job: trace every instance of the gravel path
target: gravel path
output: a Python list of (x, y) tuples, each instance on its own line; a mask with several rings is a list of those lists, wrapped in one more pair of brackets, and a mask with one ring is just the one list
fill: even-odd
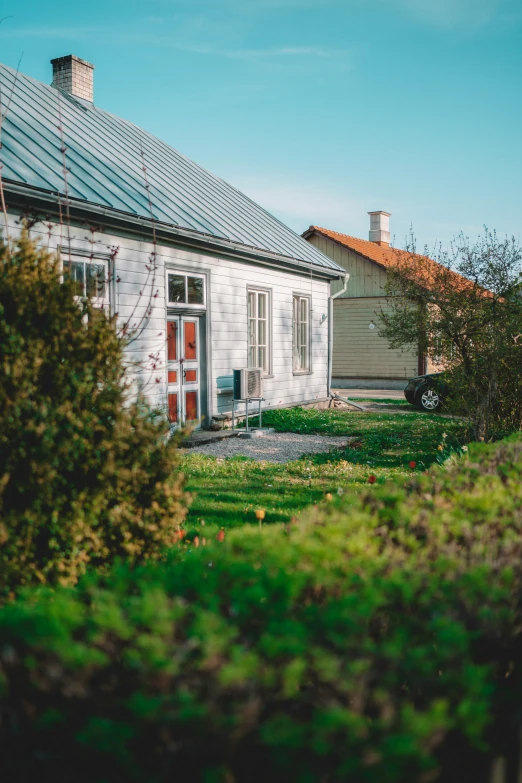
[(258, 438), (246, 439), (235, 437), (228, 438), (192, 448), (190, 452), (207, 454), (219, 458), (225, 458), (235, 456), (244, 456), (260, 461), (267, 461), (279, 463), (285, 463), (297, 459), (306, 454), (322, 453), (334, 448), (342, 448), (355, 438), (343, 436), (329, 436), (288, 433), (275, 433)]

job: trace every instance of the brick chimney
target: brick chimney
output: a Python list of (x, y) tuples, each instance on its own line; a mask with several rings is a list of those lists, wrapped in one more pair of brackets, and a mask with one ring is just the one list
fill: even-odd
[(392, 214), (382, 211), (375, 211), (367, 213), (370, 215), (370, 225), (369, 240), (381, 246), (389, 246), (390, 242), (389, 219)]
[(93, 75), (94, 65), (73, 55), (69, 55), (51, 60), (53, 68), (53, 85), (76, 97), (83, 99), (92, 103), (93, 101)]

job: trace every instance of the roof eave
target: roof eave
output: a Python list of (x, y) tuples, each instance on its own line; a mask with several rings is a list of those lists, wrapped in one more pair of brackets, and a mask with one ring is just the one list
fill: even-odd
[[(304, 260), (282, 255), (222, 238), (118, 210), (82, 200), (68, 197), (70, 218), (80, 219), (95, 216), (103, 224), (135, 233), (155, 234), (157, 238), (165, 238), (187, 247), (193, 247), (233, 258), (280, 268), (282, 266), (293, 271), (309, 274), (312, 272), (316, 277), (328, 280), (341, 279), (345, 270), (321, 266)], [(52, 214), (59, 214), (59, 203), (63, 211), (66, 199), (62, 194), (3, 179), (4, 193), (8, 196), (13, 196), (18, 207), (26, 207), (28, 199), (32, 204), (37, 204)]]

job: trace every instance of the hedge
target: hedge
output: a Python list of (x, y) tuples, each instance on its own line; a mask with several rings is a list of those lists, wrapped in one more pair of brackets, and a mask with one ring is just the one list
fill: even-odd
[(362, 496), (344, 497), (311, 510), (306, 518), (285, 528), (241, 529), (198, 549), (190, 543), (173, 551), (167, 563), (136, 568), (120, 565), (108, 576), (86, 575), (75, 589), (30, 589), (0, 612), (1, 705), (0, 710), (0, 771), (6, 780), (24, 782), (44, 777), (58, 783), (115, 783), (119, 781), (201, 783), (423, 783), (434, 780), (479, 783), (488, 779), (490, 758), (506, 751), (513, 735), (521, 692), (520, 621), (521, 617), (522, 441), (516, 438), (495, 445), (471, 447), (467, 458), (399, 485), (373, 485)]

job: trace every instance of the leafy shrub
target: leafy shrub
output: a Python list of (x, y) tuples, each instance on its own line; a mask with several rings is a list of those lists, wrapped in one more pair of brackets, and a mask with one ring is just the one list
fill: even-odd
[(234, 531), (204, 547), (179, 547), (168, 563), (132, 570), (119, 565), (111, 576), (87, 575), (75, 589), (29, 591), (0, 612), (0, 654), (3, 695), (0, 718), (0, 770), (8, 780), (29, 781), (43, 775), (57, 782), (180, 781), (195, 783), (322, 783), (425, 783), (434, 779), (479, 783), (488, 777), (488, 752), (503, 753), (521, 693), (520, 650), (522, 492), (519, 477), (522, 466), (522, 441), (514, 440), (494, 446), (473, 447), (461, 464), (413, 478), (403, 485), (375, 485), (362, 496), (344, 497), (311, 511), (308, 518), (291, 526)]
[(451, 243), (449, 248), (435, 248), (435, 262), (417, 254), (414, 236), (410, 237), (405, 251), (395, 254), (396, 263), (387, 269), (386, 290), (386, 310), (381, 310), (379, 334), (387, 339), (391, 348), (409, 349), (413, 347), (446, 373), (446, 381), (450, 390), (445, 402), (449, 409), (468, 419), (477, 440), (494, 440), (522, 428), (522, 345), (520, 339), (522, 320), (522, 248), (515, 236), (502, 238), (485, 228), (484, 232), (474, 243), (461, 233)]
[(176, 471), (176, 442), (166, 442), (164, 424), (145, 411), (140, 403), (126, 403), (128, 392), (122, 367), (123, 342), (105, 314), (75, 300), (74, 283), (60, 280), (57, 261), (33, 244), (25, 231), (12, 251), (0, 244), (0, 366), (2, 370), (0, 397), (0, 596), (30, 581), (71, 584), (89, 567), (106, 563), (121, 555), (131, 560), (153, 558), (173, 540), (184, 514), (180, 478)]

